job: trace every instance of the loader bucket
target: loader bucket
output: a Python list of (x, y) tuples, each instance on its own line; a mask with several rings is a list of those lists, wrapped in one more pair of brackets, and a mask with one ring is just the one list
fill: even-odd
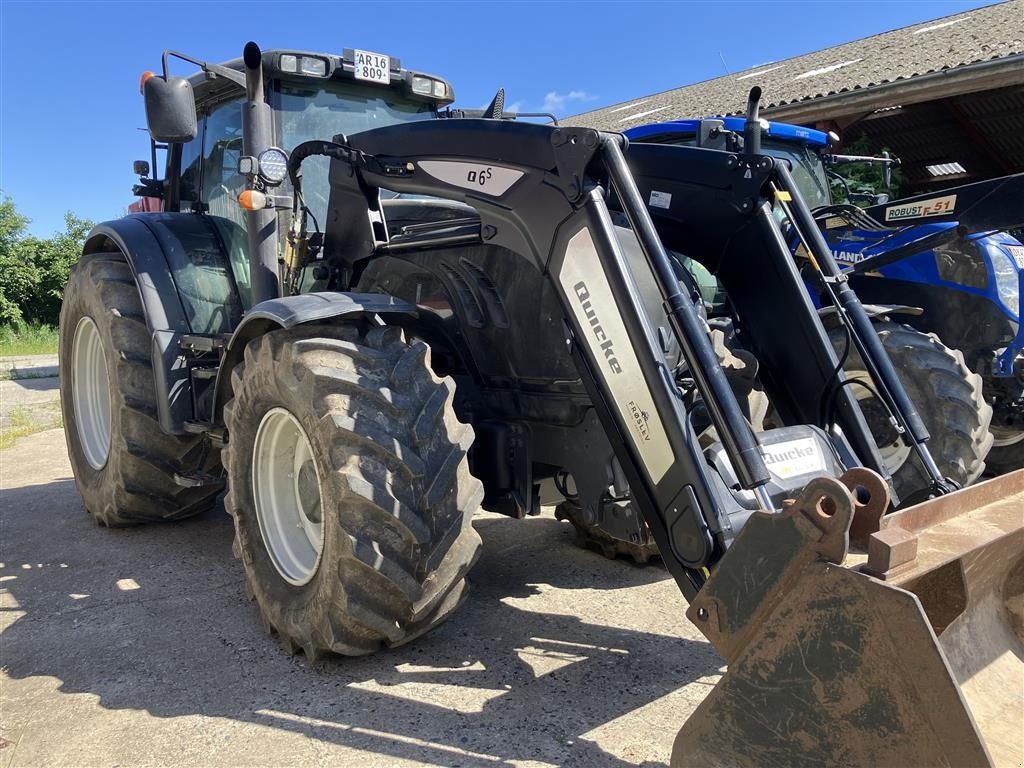
[[(877, 512), (888, 500), (883, 485), (863, 469), (856, 477), (814, 479), (780, 515), (758, 514), (747, 523), (686, 613), (729, 664), (727, 673), (685, 724), (675, 740), (671, 766), (687, 766), (1021, 766), (1024, 762), (1024, 469), (881, 518)], [(850, 529), (855, 517), (866, 552), (849, 552)], [(871, 495), (865, 507), (855, 499)]]

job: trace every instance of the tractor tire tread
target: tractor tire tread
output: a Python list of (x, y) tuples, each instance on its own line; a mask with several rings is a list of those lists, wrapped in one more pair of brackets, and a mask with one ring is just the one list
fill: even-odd
[[(196, 488), (177, 485), (176, 473), (216, 472), (219, 467), (216, 457), (207, 450), (202, 436), (178, 436), (165, 434), (159, 427), (154, 379), (150, 359), (150, 339), (135, 279), (125, 257), (119, 253), (85, 254), (72, 269), (61, 310), (60, 380), (65, 432), (76, 481), (86, 507), (98, 524), (107, 527), (124, 527), (145, 523), (175, 521), (212, 508), (221, 489), (219, 485)], [(72, 348), (75, 326), (85, 313), (95, 321), (105, 348), (106, 363), (114, 368), (112, 392), (111, 439), (107, 462), (99, 471), (92, 468), (85, 459), (78, 438), (72, 395)]]
[[(946, 346), (935, 333), (922, 333), (911, 326), (884, 319), (872, 323), (899, 374), (911, 373), (903, 379), (931, 435), (927, 445), (940, 469), (945, 476), (963, 486), (969, 485), (982, 475), (993, 440), (989, 427), (992, 419), (992, 408), (983, 397), (982, 378), (968, 368), (961, 351)], [(897, 493), (904, 496), (921, 489), (923, 470), (918, 469), (915, 462), (908, 460), (893, 474)], [(850, 350), (847, 370), (862, 370), (863, 365), (855, 350)], [(834, 329), (831, 334), (834, 343), (839, 349), (842, 343), (842, 329)], [(919, 389), (920, 403), (914, 396), (915, 389)]]
[[(466, 574), (477, 557), (481, 541), (470, 521), (484, 494), (480, 482), (468, 472), (467, 453), (473, 439), (472, 428), (456, 420), (452, 407), (454, 384), (431, 371), (428, 347), (421, 342), (407, 343), (400, 329), (346, 324), (306, 326), (271, 332), (248, 343), (243, 362), (232, 372), (233, 398), (224, 409), (230, 439), (224, 451), (231, 489), (225, 503), (236, 524), (236, 551), (265, 625), (289, 648), (317, 657), (324, 653), (360, 655), (401, 644), (433, 627), (453, 612), (466, 592)], [(321, 480), (325, 542), (320, 566), (306, 585), (287, 584), (276, 571), (258, 530), (250, 472), (253, 442), (263, 413), (273, 407), (286, 407), (302, 424), (312, 445)], [(433, 427), (424, 440), (414, 426), (437, 407), (438, 391), (445, 392), (440, 416), (429, 417)]]

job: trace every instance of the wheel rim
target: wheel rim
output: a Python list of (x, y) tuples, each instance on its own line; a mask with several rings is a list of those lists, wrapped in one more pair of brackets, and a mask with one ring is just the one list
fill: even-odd
[[(876, 441), (883, 464), (889, 473), (893, 474), (905, 464), (911, 455), (912, 451), (889, 420), (888, 413), (884, 406), (873, 393), (862, 386), (853, 383), (851, 387), (868, 423), (869, 429)], [(871, 380), (866, 371), (847, 371), (847, 378)]]
[(308, 583), (316, 573), (322, 554), (324, 539), (320, 481), (309, 440), (297, 419), (284, 408), (273, 408), (264, 415), (257, 430), (252, 463), (252, 484), (258, 523), (265, 547), (277, 571), (288, 583), (298, 586)]
[(78, 437), (86, 459), (92, 468), (98, 470), (105, 466), (109, 454), (111, 431), (111, 395), (104, 349), (99, 331), (94, 321), (88, 316), (81, 318), (75, 330), (72, 352), (72, 396)]
[(1016, 429), (992, 425), (990, 429), (994, 439), (993, 444), (993, 448), (1002, 448), (1014, 445), (1024, 440), (1024, 431)]

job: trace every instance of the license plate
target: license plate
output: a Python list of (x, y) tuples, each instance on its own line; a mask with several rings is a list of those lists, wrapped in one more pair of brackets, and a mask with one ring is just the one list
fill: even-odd
[(355, 79), (385, 84), (390, 84), (390, 59), (389, 55), (360, 50), (354, 50)]

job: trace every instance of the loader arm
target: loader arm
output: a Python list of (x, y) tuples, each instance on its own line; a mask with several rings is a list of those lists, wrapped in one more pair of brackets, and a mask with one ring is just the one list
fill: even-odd
[[(897, 233), (903, 228), (932, 223), (956, 223), (955, 227), (879, 253), (852, 266), (849, 271), (864, 272), (875, 270), (941, 244), (945, 241), (977, 234), (1014, 230), (1024, 226), (1024, 172), (937, 190), (895, 200), (889, 200), (863, 208), (848, 204), (825, 206), (814, 209), (815, 218), (826, 228), (835, 228), (837, 221), (845, 219), (852, 228), (870, 231)], [(885, 157), (881, 158), (833, 155), (822, 155), (826, 163), (869, 162), (898, 165), (900, 161)]]
[(1024, 172), (879, 204), (865, 209), (865, 213), (887, 226), (903, 226), (931, 222), (957, 222), (969, 233), (1008, 230), (1024, 225)]
[[(674, 273), (623, 161), (619, 137), (588, 130), (466, 118), (384, 128), (337, 140), (331, 175), (335, 230), (327, 229), (326, 255), (358, 258), (389, 247), (379, 189), (466, 201), (480, 213), (482, 239), (532, 258), (553, 285), (562, 304), (568, 342), (583, 381), (624, 470), (633, 495), (683, 593), (692, 598), (735, 534), (713, 489), (715, 485), (661, 347), (654, 336), (612, 226), (603, 190), (595, 182), (595, 170), (611, 179), (620, 196), (633, 190), (632, 218), (648, 262), (664, 275)], [(723, 373), (693, 305), (681, 296), (675, 278), (663, 291), (670, 320), (693, 367), (703, 372), (697, 383), (743, 485), (756, 493), (770, 478), (755, 437)], [(386, 154), (399, 146), (402, 155)]]
[(659, 232), (669, 246), (696, 259), (718, 276), (734, 306), (757, 357), (764, 363), (762, 374), (769, 397), (787, 423), (818, 423), (823, 392), (836, 403), (839, 425), (865, 465), (885, 475), (884, 466), (855, 399), (840, 380), (837, 361), (804, 290), (783, 235), (770, 210), (773, 202), (781, 207), (810, 254), (854, 345), (868, 365), (873, 383), (931, 482), (925, 494), (941, 494), (951, 490), (927, 449), (928, 432), (871, 325), (869, 317), (846, 282), (784, 163), (768, 156), (734, 154), (691, 147), (639, 143), (628, 150), (629, 162), (645, 199), (659, 202), (651, 207)]
[(1014, 230), (1024, 225), (1024, 173), (1020, 173), (875, 205), (862, 210), (852, 206), (837, 206), (815, 210), (815, 218), (822, 222), (835, 217), (846, 220), (855, 227), (868, 230), (898, 232), (901, 228), (936, 222), (954, 222), (956, 227), (921, 237), (898, 247), (886, 250), (856, 263), (848, 271), (861, 274), (874, 271), (923, 251), (932, 249), (946, 242), (976, 234)]

